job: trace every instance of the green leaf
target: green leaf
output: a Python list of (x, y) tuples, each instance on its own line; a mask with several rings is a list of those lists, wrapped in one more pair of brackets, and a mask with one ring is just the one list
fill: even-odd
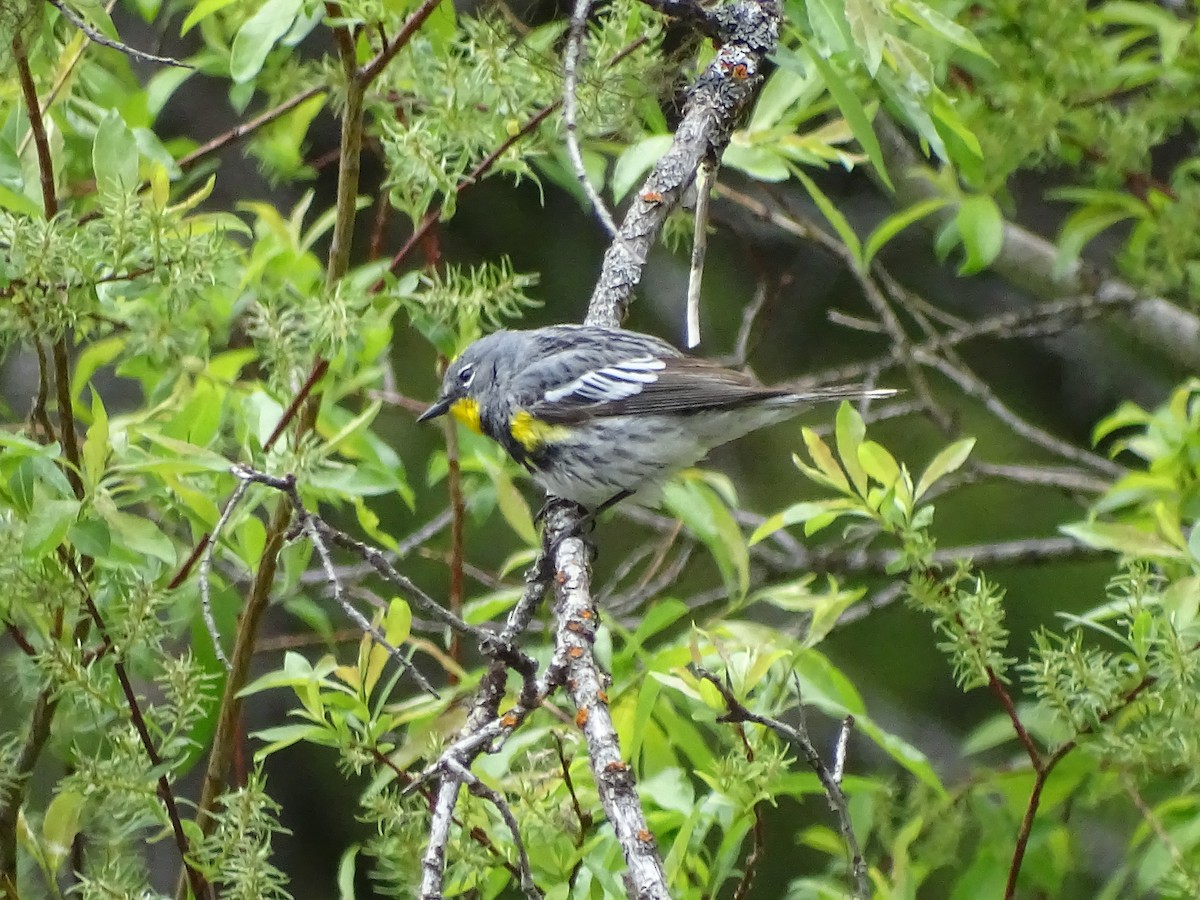
[(848, 401), (842, 400), (837, 411), (835, 433), (838, 455), (856, 490), (860, 496), (865, 496), (868, 485), (867, 475), (858, 458), (858, 450), (865, 436), (866, 429), (862, 417)]
[(614, 165), (611, 181), (611, 191), (614, 201), (621, 201), (635, 185), (639, 183), (671, 145), (673, 140), (672, 135), (655, 135), (630, 144), (620, 155)]
[(975, 438), (966, 438), (953, 443), (942, 449), (933, 459), (919, 478), (915, 493), (915, 499), (919, 499), (936, 481), (960, 468), (967, 460), (975, 444)]
[(242, 26), (233, 40), (230, 59), (230, 75), (235, 84), (244, 84), (257, 76), (267, 56), (281, 38), (288, 32), (301, 8), (303, 0), (267, 0)]
[(806, 613), (810, 617), (803, 635), (803, 647), (810, 648), (820, 643), (836, 625), (844, 611), (865, 594), (866, 589), (861, 587), (841, 589), (835, 579), (830, 578), (826, 591), (815, 591), (811, 588), (816, 577), (809, 575), (792, 582), (769, 587), (752, 595), (750, 602), (763, 602), (791, 613)]
[(795, 119), (798, 111), (802, 113), (823, 90), (823, 84), (809, 73), (801, 73), (787, 67), (778, 67), (768, 78), (757, 99), (749, 122), (745, 129), (749, 133), (765, 132), (782, 125), (786, 127)]
[(73, 791), (64, 791), (55, 796), (48, 805), (42, 825), (42, 840), (48, 872), (52, 874), (56, 873), (62, 864), (71, 853), (74, 841), (79, 831), (80, 818), (85, 802), (83, 795)]
[(280, 726), (252, 732), (251, 737), (268, 742), (266, 746), (255, 752), (255, 760), (261, 760), (271, 754), (301, 741), (307, 741), (321, 745), (334, 746), (326, 727), (309, 723)]
[(744, 596), (749, 586), (749, 555), (747, 543), (733, 514), (716, 491), (698, 478), (690, 477), (686, 474), (667, 483), (663, 490), (663, 502), (709, 550), (731, 595)]
[(1128, 427), (1145, 427), (1152, 419), (1152, 415), (1136, 404), (1130, 401), (1125, 401), (1112, 413), (1100, 421), (1095, 427), (1092, 434), (1092, 442), (1095, 446), (1114, 432)]
[(858, 452), (859, 460), (868, 475), (885, 488), (889, 488), (895, 485), (900, 476), (900, 468), (894, 457), (881, 445), (872, 441), (868, 441), (860, 445)]
[(85, 485), (92, 489), (98, 485), (104, 473), (109, 453), (109, 419), (98, 392), (93, 391), (92, 404), (92, 422), (88, 429), (82, 449), (82, 466)]
[(940, 796), (946, 796), (947, 792), (936, 771), (926, 755), (914, 745), (876, 725), (868, 716), (856, 716), (855, 728), (868, 736), (896, 762), (928, 787), (932, 788)]
[(98, 126), (93, 143), (92, 160), (97, 187), (102, 193), (120, 195), (132, 192), (138, 185), (139, 156), (135, 137), (117, 110), (109, 110)]
[(871, 119), (859, 98), (858, 92), (849, 86), (834, 66), (814, 53), (810, 53), (810, 58), (820, 73), (825, 84), (859, 144), (885, 185), (890, 189), (895, 189), (887, 171), (881, 148), (872, 126)]
[(816, 432), (806, 426), (801, 432), (810, 456), (828, 485), (848, 495), (853, 493), (842, 469), (837, 462), (829, 448)]
[(854, 47), (854, 40), (846, 17), (844, 3), (840, 0), (808, 0), (803, 5), (814, 35), (820, 40), (827, 55), (837, 54)]
[(894, 0), (893, 9), (908, 20), (941, 37), (956, 46), (984, 59), (991, 60), (991, 57), (971, 31), (936, 10), (917, 0)]
[(832, 514), (835, 519), (839, 512), (857, 508), (855, 501), (844, 499), (818, 501), (804, 501), (794, 504), (764, 520), (754, 531), (749, 540), (749, 545), (753, 546), (777, 531), (795, 524), (806, 523), (816, 518)]
[(857, 267), (862, 268), (862, 251), (861, 242), (846, 218), (803, 170), (796, 167), (793, 171), (798, 180), (802, 183), (826, 219), (833, 227), (850, 252)]
[(879, 7), (879, 0), (845, 0), (844, 4), (845, 14), (854, 40), (853, 45), (858, 51), (869, 74), (873, 76), (878, 72), (883, 56), (883, 51), (887, 34), (885, 18)]
[(338, 864), (336, 881), (338, 892), (338, 900), (356, 900), (355, 879), (357, 857), (360, 850), (360, 844), (351, 844), (343, 853)]
[(495, 489), (496, 504), (504, 520), (527, 546), (539, 546), (539, 539), (530, 508), (524, 497), (513, 481), (505, 467), (489, 457), (479, 456), (478, 460), (491, 480)]
[(71, 526), (77, 518), (80, 507), (79, 501), (74, 499), (53, 499), (37, 501), (26, 528), (23, 540), (23, 552), (31, 559), (39, 559), (51, 552), (61, 544)]
[[(359, 413), (343, 424), (336, 433), (331, 436), (321, 448), (322, 455), (328, 456), (338, 451), (342, 444), (359, 435), (377, 415), (382, 406), (382, 401), (375, 400)], [(357, 454), (347, 453), (349, 457)]]
[(109, 336), (89, 343), (79, 354), (72, 379), (72, 404), (78, 403), (84, 389), (96, 371), (116, 359), (125, 349), (127, 339), (123, 336)]
[(66, 539), (80, 554), (95, 558), (106, 558), (111, 548), (111, 533), (107, 524), (103, 520), (92, 518), (85, 518), (70, 525), (66, 534)]
[(971, 274), (981, 271), (993, 262), (1002, 248), (1004, 237), (1004, 220), (997, 204), (989, 195), (977, 195), (968, 198), (960, 205), (954, 219), (965, 251), (965, 258), (959, 269), (959, 274)]
[(938, 197), (920, 201), (887, 217), (869, 235), (865, 244), (863, 259), (864, 268), (869, 266), (875, 257), (883, 247), (906, 228), (948, 205), (948, 200)]
[(1128, 524), (1092, 521), (1060, 526), (1060, 531), (1094, 548), (1114, 551), (1125, 556), (1176, 559), (1183, 559), (1185, 555), (1181, 549), (1144, 530)]
[(174, 566), (177, 560), (175, 548), (170, 539), (160, 530), (156, 524), (148, 519), (114, 510), (104, 512), (104, 518), (108, 523), (126, 551), (136, 556), (149, 556), (160, 560), (168, 566)]
[(722, 157), (722, 166), (743, 172), (759, 181), (774, 183), (785, 181), (792, 175), (793, 169), (785, 155), (774, 145), (763, 142), (755, 142), (746, 132), (736, 132), (727, 147)]
[(1131, 213), (1125, 209), (1099, 208), (1092, 206), (1085, 206), (1073, 212), (1064, 223), (1058, 236), (1058, 250), (1055, 262), (1055, 274), (1060, 277), (1066, 274), (1072, 265), (1078, 261), (1085, 246), (1100, 233), (1110, 227), (1131, 217)]
[(409, 604), (401, 598), (395, 597), (390, 601), (384, 623), (384, 636), (394, 646), (398, 646), (408, 640), (411, 634), (412, 621), (413, 617)]

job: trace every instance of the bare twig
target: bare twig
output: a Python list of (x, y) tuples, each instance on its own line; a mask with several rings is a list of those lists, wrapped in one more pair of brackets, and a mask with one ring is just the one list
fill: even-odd
[(577, 91), (579, 70), (582, 65), (587, 22), (592, 0), (576, 0), (571, 17), (566, 46), (564, 51), (562, 108), (567, 150), (576, 177), (595, 214), (609, 235), (616, 236), (617, 228), (611, 214), (588, 176), (579, 141), (577, 114)]
[(160, 56), (135, 49), (121, 42), (108, 38), (83, 19), (62, 0), (48, 0), (69, 22), (77, 28), (92, 42), (118, 51), (139, 61), (163, 64), (186, 69), (194, 69), (191, 65), (169, 57)]
[(1017, 415), (998, 398), (988, 385), (968, 370), (941, 357), (918, 349), (913, 355), (922, 363), (936, 370), (956, 385), (966, 394), (981, 402), (988, 411), (1017, 434), (1034, 444), (1058, 456), (1081, 464), (1111, 477), (1117, 477), (1126, 473), (1126, 469), (1096, 454), (1081, 449), (1048, 433)]
[(231, 667), (229, 660), (224, 651), (211, 606), (210, 575), (214, 551), (220, 539), (221, 534), (231, 516), (233, 511), (249, 487), (250, 481), (240, 477), (238, 483), (223, 509), (208, 538), (205, 542), (198, 573), (198, 580), (203, 618), (213, 644), (214, 652), (228, 673)]
[(711, 158), (705, 158), (698, 166), (695, 179), (696, 199), (695, 203), (693, 243), (690, 265), (686, 307), (687, 313), (686, 343), (689, 348), (695, 348), (701, 341), (700, 300), (704, 267), (707, 250), (707, 235), (711, 186), (715, 178), (716, 162)]
[(843, 721), (839, 731), (834, 753), (834, 763), (832, 774), (835, 781), (840, 785), (843, 779), (849, 737), (854, 724), (854, 717), (848, 714)]
[(301, 91), (284, 101), (245, 122), (239, 124), (206, 142), (179, 159), (176, 164), (185, 172), (204, 159), (275, 121), (298, 107), (308, 100), (325, 92), (327, 88), (321, 84)]

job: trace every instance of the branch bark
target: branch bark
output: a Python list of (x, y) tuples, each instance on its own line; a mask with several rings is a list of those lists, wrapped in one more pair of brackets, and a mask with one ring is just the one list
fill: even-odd
[[(617, 235), (605, 255), (599, 279), (590, 300), (586, 324), (618, 327), (628, 308), (650, 250), (657, 239), (668, 214), (675, 208), (705, 158), (720, 159), (739, 115), (759, 87), (761, 65), (777, 43), (780, 20), (779, 6), (772, 0), (747, 0), (722, 8), (716, 27), (713, 14), (704, 13), (701, 21), (718, 32), (719, 46), (714, 58), (689, 93), (671, 148), (660, 158), (634, 198)], [(674, 4), (672, 14), (688, 14), (687, 4)]]

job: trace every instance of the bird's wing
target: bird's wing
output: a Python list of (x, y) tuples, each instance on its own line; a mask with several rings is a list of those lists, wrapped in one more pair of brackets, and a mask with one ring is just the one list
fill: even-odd
[(569, 423), (592, 417), (682, 412), (731, 407), (789, 394), (789, 390), (764, 387), (750, 376), (706, 361), (683, 357), (660, 357), (646, 355), (591, 368), (546, 390), (530, 407), (530, 412), (541, 420), (554, 423)]

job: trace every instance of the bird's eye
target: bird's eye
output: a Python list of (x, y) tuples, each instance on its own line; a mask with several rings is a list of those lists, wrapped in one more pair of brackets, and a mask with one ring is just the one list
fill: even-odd
[(470, 385), (474, 377), (474, 369), (471, 364), (467, 364), (460, 369), (457, 376), (461, 386), (466, 387)]

